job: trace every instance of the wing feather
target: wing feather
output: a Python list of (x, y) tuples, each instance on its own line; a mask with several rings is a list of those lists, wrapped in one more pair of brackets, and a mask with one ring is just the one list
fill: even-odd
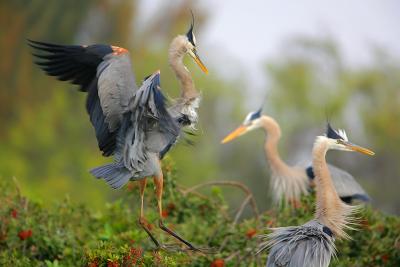
[(61, 45), (28, 40), (28, 44), (38, 52), (32, 54), (38, 59), (34, 62), (45, 72), (51, 76), (55, 76), (58, 80), (67, 81), (80, 86), (80, 91), (88, 93), (86, 104), (87, 111), (94, 126), (99, 147), (105, 157), (114, 153), (116, 146), (116, 141), (117, 129), (121, 123), (123, 114), (128, 111), (128, 104), (132, 99), (137, 88), (132, 70), (129, 54), (123, 49), (118, 50), (119, 54), (113, 51), (120, 48), (98, 44), (89, 46), (71, 45)]
[[(333, 165), (328, 164), (328, 166), (333, 183), (338, 194), (341, 199), (346, 202), (350, 202), (355, 199), (366, 202), (370, 200), (369, 196), (361, 186), (355, 179), (351, 174)], [(310, 179), (314, 179), (314, 174), (312, 165), (310, 161), (303, 161), (296, 165), (301, 166), (305, 168), (307, 175)]]

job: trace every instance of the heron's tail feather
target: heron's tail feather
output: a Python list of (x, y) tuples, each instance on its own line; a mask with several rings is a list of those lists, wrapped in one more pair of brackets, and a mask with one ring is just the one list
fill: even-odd
[(132, 175), (131, 174), (129, 170), (119, 164), (113, 163), (109, 164), (94, 168), (89, 172), (97, 178), (102, 178), (114, 189), (118, 189), (125, 185), (130, 179)]

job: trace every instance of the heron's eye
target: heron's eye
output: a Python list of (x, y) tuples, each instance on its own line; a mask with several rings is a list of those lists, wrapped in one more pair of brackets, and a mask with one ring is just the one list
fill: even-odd
[(339, 144), (343, 145), (344, 143), (342, 139), (337, 139), (336, 143), (337, 141), (337, 144)]

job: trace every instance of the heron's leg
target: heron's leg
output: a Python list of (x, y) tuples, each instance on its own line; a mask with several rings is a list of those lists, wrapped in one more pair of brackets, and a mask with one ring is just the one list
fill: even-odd
[(176, 233), (170, 229), (166, 227), (163, 223), (162, 216), (162, 204), (163, 184), (163, 175), (161, 171), (159, 175), (157, 175), (153, 176), (155, 187), (156, 185), (156, 192), (158, 207), (160, 220), (159, 218), (159, 226), (162, 230), (171, 235), (178, 240), (183, 243), (191, 250), (199, 250), (192, 245), (192, 244), (185, 240)]
[(145, 218), (144, 217), (144, 193), (147, 182), (146, 178), (143, 179), (139, 181), (140, 187), (141, 206), (140, 213), (139, 223), (141, 226), (146, 232), (153, 242), (158, 248), (160, 247), (160, 243), (158, 241), (153, 235), (148, 227), (147, 227)]
[(140, 220), (144, 219), (144, 192), (146, 187), (147, 181), (147, 179), (145, 178), (139, 181), (140, 187), (141, 206), (140, 213)]

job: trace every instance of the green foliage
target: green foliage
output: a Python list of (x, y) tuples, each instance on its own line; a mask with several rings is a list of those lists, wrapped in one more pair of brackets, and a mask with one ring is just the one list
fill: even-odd
[[(214, 254), (205, 254), (187, 251), (154, 251), (154, 245), (137, 223), (139, 203), (138, 185), (131, 183), (124, 192), (122, 198), (106, 206), (106, 210), (101, 213), (91, 211), (81, 205), (72, 204), (67, 198), (50, 209), (23, 197), (15, 184), (2, 180), (0, 184), (0, 260), (0, 265), (5, 266), (163, 266), (220, 266), (223, 261), (226, 266), (262, 266), (266, 259), (266, 252), (259, 256), (253, 255), (259, 243), (257, 235), (268, 231), (268, 227), (295, 225), (302, 224), (312, 218), (314, 209), (314, 196), (304, 197), (299, 208), (295, 209), (289, 206), (266, 211), (257, 219), (253, 217), (234, 223), (234, 217), (224, 199), (222, 187), (214, 186), (205, 194), (184, 189), (175, 183), (175, 173), (172, 169), (171, 164), (167, 162), (164, 167), (165, 179), (164, 210), (163, 216), (166, 225), (200, 247), (212, 248)], [(358, 231), (349, 232), (353, 239), (336, 242), (338, 250), (338, 258), (332, 262), (332, 266), (398, 266), (400, 262), (400, 217), (386, 215), (367, 206), (361, 210)], [(149, 227), (162, 244), (176, 244), (176, 248), (184, 248), (172, 238), (156, 228), (158, 217), (153, 189), (149, 186), (146, 191), (146, 215)]]

